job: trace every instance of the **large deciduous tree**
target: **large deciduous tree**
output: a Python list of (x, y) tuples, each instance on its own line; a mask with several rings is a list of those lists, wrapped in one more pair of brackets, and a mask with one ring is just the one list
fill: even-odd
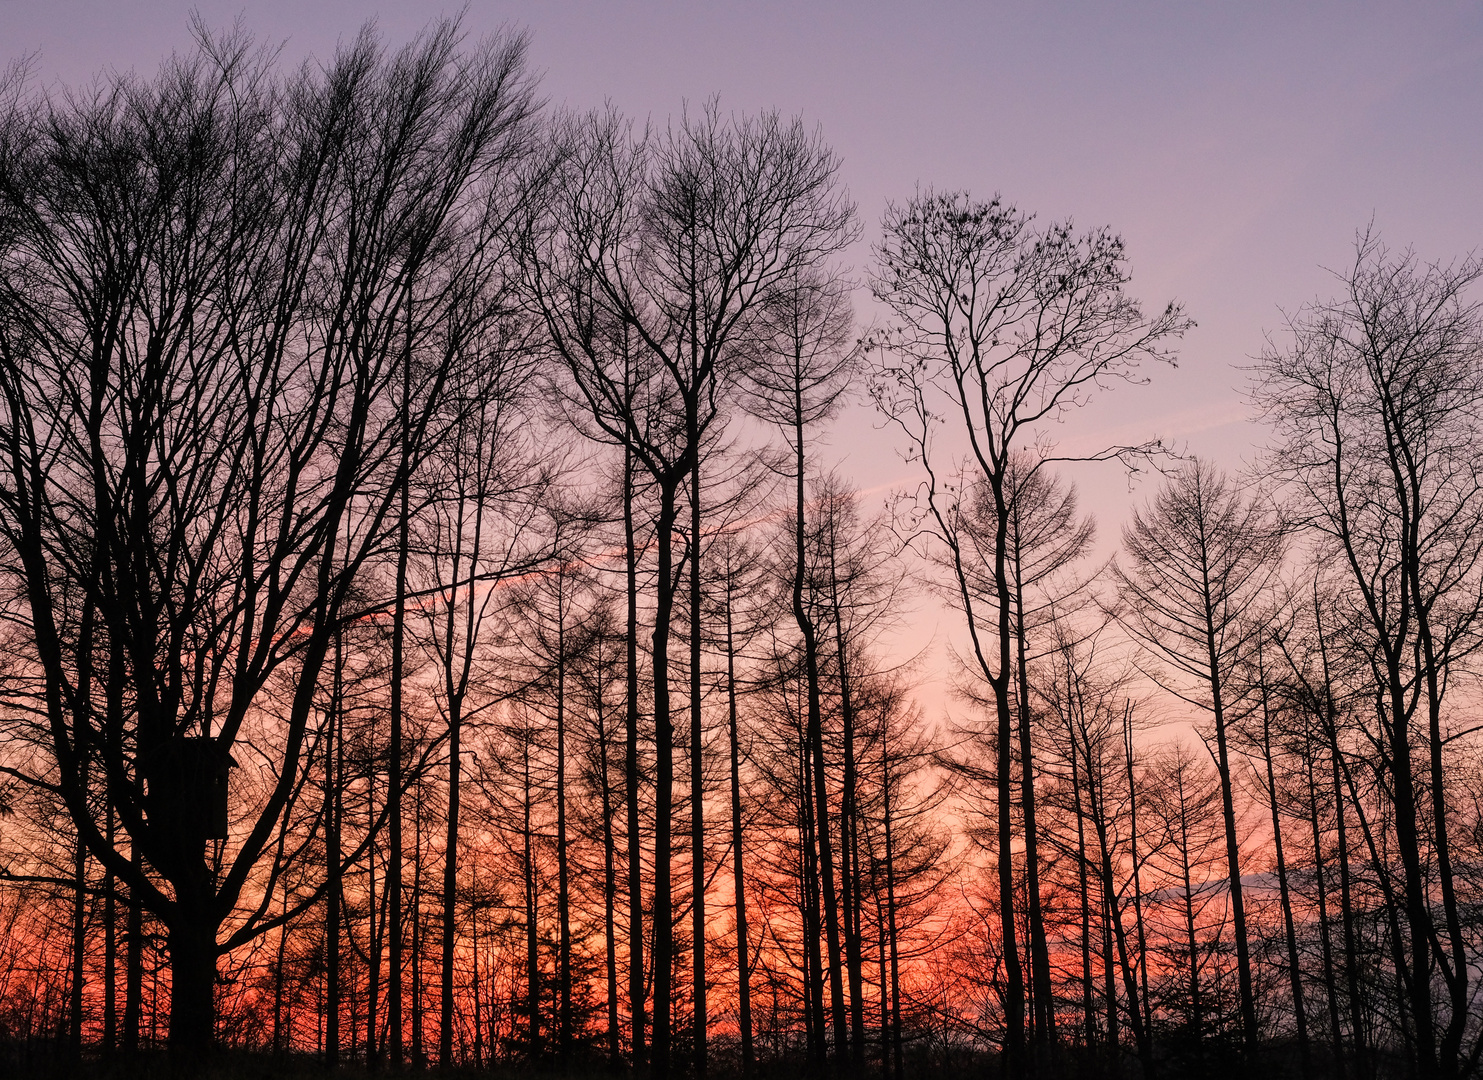
[[(674, 733), (668, 646), (680, 582), (674, 547), (687, 480), (692, 488), (689, 559), (699, 558), (698, 471), (708, 436), (724, 419), (725, 392), (758, 345), (756, 323), (780, 284), (806, 276), (849, 240), (853, 209), (837, 183), (838, 160), (816, 133), (775, 113), (726, 119), (713, 104), (661, 134), (635, 132), (614, 114), (575, 118), (559, 126), (543, 205), (531, 221), (524, 257), (529, 295), (569, 376), (569, 390), (590, 434), (623, 447), (654, 487), (656, 573), (651, 654), (656, 755), (653, 933), (654, 1001), (653, 1065), (656, 1077), (668, 1076), (672, 1038)], [(696, 1064), (703, 1072), (704, 984), (697, 980)], [(703, 936), (697, 936), (696, 967), (703, 969)], [(635, 1055), (643, 1039), (635, 1024)]]
[[(442, 23), (393, 56), (366, 31), (324, 65), (284, 77), (244, 39), (201, 36), (197, 51), (169, 61), (154, 81), (114, 75), (86, 94), (17, 98), (0, 120), (0, 538), (15, 598), (8, 616), (26, 626), (43, 690), (50, 775), (88, 849), (167, 929), (171, 968), (170, 1041), (190, 1054), (212, 1043), (217, 956), (294, 917), (318, 892), (272, 915), (268, 903), (284, 865), (304, 853), (302, 802), (318, 684), (341, 626), (375, 604), (361, 584), (394, 529), (396, 493), (424, 455), (448, 380), (488, 310), (472, 302), (499, 257), (499, 227), (515, 195), (509, 182), (528, 143), (533, 105), (522, 37), (501, 34), (464, 53), (456, 24)], [(130, 858), (94, 818), (100, 797), (143, 864)], [(244, 777), (223, 794), (234, 758)]]
[(1483, 261), (1473, 257), (1453, 265), (1423, 264), (1411, 252), (1392, 253), (1368, 232), (1360, 237), (1336, 299), (1312, 303), (1291, 319), (1286, 342), (1269, 348), (1257, 368), (1256, 400), (1276, 434), (1265, 464), (1290, 495), (1295, 517), (1313, 539), (1318, 557), (1344, 570), (1338, 617), (1372, 674), (1373, 721), (1363, 726), (1370, 750), (1365, 756), (1387, 801), (1402, 871), (1398, 899), (1405, 922), (1405, 942), (1396, 948), (1396, 977), (1413, 1029), (1418, 1077), (1454, 1077), (1468, 1070), (1462, 1042), (1476, 1004), (1469, 992), (1478, 957), (1469, 954), (1454, 862), (1448, 748), (1465, 722), (1451, 713), (1448, 694), (1462, 665), (1478, 648), (1483, 621), (1483, 492), (1477, 453), (1483, 434), (1483, 307), (1468, 291), (1483, 275)]
[[(824, 927), (836, 1055), (845, 1044), (846, 1023), (838, 894), (835, 887), (837, 863), (835, 840), (843, 845), (843, 836), (831, 833), (824, 753), (820, 631), (806, 601), (810, 578), (806, 492), (806, 431), (825, 420), (841, 406), (858, 359), (849, 342), (852, 320), (845, 284), (838, 276), (817, 273), (780, 281), (764, 314), (765, 344), (746, 373), (750, 384), (750, 406), (755, 415), (776, 424), (788, 439), (792, 470), (792, 561), (789, 603), (801, 640), (807, 715), (805, 756), (812, 762), (810, 791), (824, 910)], [(817, 1054), (825, 1046), (821, 1030), (811, 1046)], [(858, 1013), (859, 993), (852, 998)]]
[[(1029, 216), (997, 200), (979, 201), (966, 194), (925, 191), (885, 212), (871, 288), (892, 319), (877, 338), (873, 393), (878, 406), (908, 436), (909, 454), (924, 474), (912, 521), (942, 546), (954, 596), (967, 621), (973, 663), (991, 690), (996, 728), (999, 898), (1005, 972), (1005, 1053), (1009, 1076), (1025, 1074), (1025, 980), (1019, 956), (1012, 860), (1014, 693), (1014, 584), (1010, 538), (1014, 484), (1057, 457), (1047, 429), (1111, 384), (1136, 380), (1141, 362), (1173, 360), (1172, 343), (1191, 323), (1172, 302), (1150, 318), (1127, 290), (1130, 278), (1122, 240), (1105, 227), (1078, 233), (1068, 222), (1036, 227)], [(1032, 941), (1032, 978), (1043, 1001), (1051, 994), (1048, 949)], [(1158, 448), (1147, 444), (1104, 448), (1077, 458), (1133, 460)], [(981, 513), (971, 503), (980, 484), (988, 487)], [(1022, 797), (1033, 801), (1033, 783), (1024, 783)], [(980, 576), (990, 587), (987, 597), (974, 583)]]
[(1270, 512), (1258, 500), (1250, 499), (1210, 464), (1194, 458), (1161, 489), (1150, 505), (1135, 512), (1122, 537), (1127, 564), (1114, 570), (1124, 604), (1123, 626), (1162, 663), (1154, 678), (1185, 702), (1209, 713), (1213, 721), (1214, 757), (1220, 779), (1225, 832), (1227, 873), (1237, 963), (1243, 1038), (1248, 1053), (1254, 1050), (1258, 1036), (1254, 988), (1242, 884), (1237, 815), (1231, 760), (1232, 725), (1243, 709), (1243, 694), (1235, 668), (1253, 655), (1256, 606), (1278, 570), (1283, 537)]

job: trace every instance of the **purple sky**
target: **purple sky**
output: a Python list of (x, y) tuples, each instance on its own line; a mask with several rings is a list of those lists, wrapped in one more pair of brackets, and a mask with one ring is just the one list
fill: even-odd
[[(547, 0), (523, 4), (470, 0), (465, 23), (475, 35), (504, 23), (530, 28), (533, 60), (549, 102), (584, 108), (610, 101), (630, 115), (664, 118), (713, 94), (737, 112), (774, 107), (818, 123), (844, 160), (844, 175), (871, 236), (886, 199), (908, 196), (917, 182), (1003, 196), (1043, 217), (1114, 226), (1128, 240), (1136, 292), (1151, 306), (1178, 297), (1200, 324), (1183, 347), (1180, 370), (1153, 372), (1152, 386), (1121, 390), (1083, 415), (1068, 444), (1168, 435), (1234, 469), (1251, 453), (1262, 432), (1244, 420), (1241, 370), (1288, 311), (1333, 287), (1323, 268), (1344, 266), (1355, 230), (1372, 219), (1393, 248), (1413, 245), (1423, 258), (1449, 260), (1483, 243), (1483, 4), (1470, 3), (918, 3), (734, 3)], [(448, 6), (325, 0), (196, 3), (179, 0), (0, 0), (0, 56), (37, 53), (37, 75), (45, 84), (80, 82), (107, 67), (150, 73), (165, 53), (188, 46), (187, 19), (193, 7), (214, 27), (238, 18), (261, 39), (286, 42), (285, 59), (327, 55), (367, 19), (376, 17), (390, 44), (400, 44)], [(830, 440), (848, 475), (863, 486), (882, 485), (907, 473), (859, 411)], [(1081, 486), (1110, 541), (1129, 502), (1126, 486), (1111, 474)], [(862, 245), (852, 262), (862, 269), (869, 253)]]
[[(663, 120), (681, 106), (718, 93), (726, 109), (778, 108), (818, 122), (845, 162), (844, 174), (870, 234), (886, 199), (907, 196), (917, 182), (995, 192), (1039, 215), (1114, 226), (1128, 240), (1137, 292), (1151, 305), (1177, 296), (1201, 325), (1186, 341), (1180, 371), (1156, 372), (1153, 386), (1120, 392), (1083, 418), (1088, 427), (1159, 431), (1235, 467), (1260, 434), (1241, 420), (1242, 365), (1288, 310), (1330, 287), (1321, 267), (1343, 265), (1356, 228), (1372, 218), (1392, 246), (1414, 245), (1423, 257), (1450, 259), (1483, 239), (1483, 7), (1476, 3), (1332, 4), (770, 3), (724, 4), (557, 0), (523, 4), (471, 0), (465, 22), (475, 34), (506, 23), (529, 27), (544, 93), (552, 103), (587, 108), (608, 99), (627, 113)], [(36, 53), (42, 82), (79, 83), (105, 67), (151, 72), (163, 54), (188, 45), (187, 19), (193, 8), (218, 27), (240, 17), (259, 38), (286, 42), (286, 58), (328, 54), (368, 18), (376, 18), (390, 42), (399, 44), (447, 7), (326, 0), (191, 3), (174, 0), (0, 0), (0, 55)], [(849, 468), (863, 484), (890, 479), (891, 459), (853, 455)]]

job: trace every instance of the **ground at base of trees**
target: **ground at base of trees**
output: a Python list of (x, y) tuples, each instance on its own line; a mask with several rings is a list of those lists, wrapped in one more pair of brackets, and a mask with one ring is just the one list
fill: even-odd
[(65, 1050), (49, 1045), (0, 1045), (0, 1074), (15, 1080), (179, 1080), (183, 1077), (199, 1080), (316, 1080), (332, 1075), (347, 1080), (376, 1076), (435, 1076), (452, 1080), (516, 1080), (562, 1076), (563, 1080), (598, 1080), (625, 1074), (626, 1070), (608, 1067), (605, 1063), (584, 1063), (559, 1073), (554, 1069), (528, 1065), (505, 1065), (495, 1068), (453, 1067), (443, 1071), (432, 1065), (416, 1071), (407, 1065), (395, 1072), (383, 1066), (373, 1071), (357, 1061), (329, 1069), (316, 1054), (288, 1054), (243, 1050), (217, 1050), (203, 1063), (180, 1070), (164, 1050), (108, 1057), (91, 1051), (79, 1059)]
[[(67, 1049), (48, 1042), (0, 1043), (0, 1074), (12, 1080), (192, 1080), (318, 1080), (331, 1075), (344, 1080), (394, 1076), (422, 1076), (461, 1080), (602, 1080), (635, 1075), (624, 1065), (593, 1059), (574, 1063), (563, 1071), (553, 1062), (496, 1065), (488, 1067), (456, 1066), (443, 1071), (432, 1064), (416, 1070), (407, 1064), (397, 1071), (353, 1061), (328, 1069), (317, 1055), (231, 1049), (218, 1050), (204, 1063), (179, 1069), (165, 1050), (106, 1056), (90, 1050), (80, 1060)], [(1159, 1078), (1199, 1077), (1205, 1080), (1244, 1080), (1247, 1076), (1269, 1080), (1298, 1080), (1303, 1074), (1296, 1044), (1289, 1040), (1264, 1044), (1257, 1050), (1257, 1064), (1243, 1064), (1237, 1047), (1224, 1054), (1208, 1054), (1208, 1046), (1186, 1054), (1176, 1045), (1163, 1045), (1156, 1065)], [(1002, 1075), (1001, 1061), (995, 1054), (961, 1048), (917, 1046), (905, 1054), (904, 1080), (995, 1080)], [(1043, 1080), (1136, 1080), (1140, 1075), (1137, 1061), (1126, 1053), (1119, 1069), (1110, 1069), (1102, 1052), (1078, 1046), (1062, 1046), (1060, 1066), (1046, 1070)], [(808, 1065), (800, 1059), (758, 1063), (755, 1080), (793, 1080), (810, 1076)], [(739, 1062), (710, 1059), (708, 1080), (741, 1080)], [(1405, 1062), (1397, 1059), (1374, 1063), (1376, 1080), (1405, 1076)], [(1312, 1061), (1314, 1078), (1334, 1076), (1331, 1061)], [(877, 1068), (868, 1065), (862, 1077), (845, 1065), (849, 1080), (866, 1080), (883, 1075)], [(821, 1077), (834, 1075), (826, 1068)]]

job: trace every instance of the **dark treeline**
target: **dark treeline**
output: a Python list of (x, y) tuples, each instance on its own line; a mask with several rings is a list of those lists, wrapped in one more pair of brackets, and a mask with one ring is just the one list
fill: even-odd
[[(861, 281), (841, 261), (864, 230), (829, 145), (798, 120), (694, 108), (662, 127), (543, 107), (518, 33), (472, 43), (442, 23), (397, 52), (366, 30), (327, 62), (287, 72), (244, 36), (207, 33), (150, 79), (112, 75), (64, 96), (34, 91), (22, 66), (0, 85), (0, 1014), (9, 1061), (122, 1062), (163, 1049), (193, 1069), (216, 1047), (330, 1068), (628, 1070), (637, 1075), (1117, 1076), (1470, 1077), (1483, 1054), (1483, 763), (1474, 654), (1483, 638), (1483, 312), (1469, 296), (1483, 261), (1430, 265), (1363, 234), (1332, 298), (1296, 311), (1252, 369), (1251, 400), (1271, 443), (1239, 477), (1152, 441), (1063, 452), (1054, 440), (1100, 394), (1169, 362), (1191, 322), (1178, 305), (1144, 309), (1116, 233), (1041, 221), (1007, 203), (926, 188), (886, 210)], [(870, 400), (920, 481), (877, 513), (820, 451), (842, 408)], [(924, 595), (953, 610), (953, 724), (925, 715), (913, 698), (928, 669), (892, 643)], [(1107, 563), (1064, 467), (1155, 471)], [(863, 337), (851, 301), (867, 290), (876, 315)]]

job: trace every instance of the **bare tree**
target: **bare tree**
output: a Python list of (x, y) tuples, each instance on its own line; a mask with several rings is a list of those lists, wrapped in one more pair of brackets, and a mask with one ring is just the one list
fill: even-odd
[[(1217, 938), (1220, 927), (1206, 914), (1221, 894), (1219, 877), (1214, 875), (1224, 855), (1223, 817), (1219, 809), (1220, 778), (1207, 758), (1180, 742), (1156, 755), (1145, 774), (1149, 810), (1155, 836), (1151, 868), (1169, 883), (1153, 904), (1156, 921), (1162, 924), (1162, 947), (1166, 974), (1161, 994), (1164, 1009), (1175, 1014), (1188, 1038), (1179, 1041), (1198, 1052), (1205, 1045), (1217, 1011), (1216, 996), (1209, 987), (1212, 977), (1207, 968), (1219, 945)], [(1200, 1068), (1204, 1062), (1185, 1060), (1187, 1068)]]
[(454, 387), (447, 399), (454, 418), (427, 461), (428, 506), (424, 516), (426, 552), (420, 613), (437, 683), (433, 698), (446, 724), (448, 790), (443, 859), (439, 1063), (446, 1068), (453, 1062), (454, 954), (458, 933), (457, 913), (459, 858), (460, 790), (464, 728), (499, 701), (505, 688), (488, 673), (491, 628), (504, 608), (502, 582), (524, 574), (553, 556), (566, 542), (566, 519), (550, 498), (552, 465), (548, 447), (536, 448), (522, 404), (529, 378), (531, 354), (519, 336), (512, 341), (499, 334), (470, 351), (477, 361), (466, 384)]
[(751, 385), (751, 410), (778, 425), (790, 441), (793, 470), (793, 558), (790, 598), (792, 615), (801, 637), (807, 704), (807, 752), (813, 764), (811, 792), (822, 892), (835, 1051), (838, 1055), (845, 1044), (846, 1026), (838, 903), (835, 883), (837, 862), (829, 820), (827, 780), (825, 774), (819, 629), (804, 602), (808, 575), (806, 508), (806, 429), (825, 420), (840, 407), (858, 358), (847, 345), (852, 319), (844, 281), (834, 276), (800, 274), (779, 283), (763, 316), (769, 335), (759, 357), (746, 373)]
[[(1038, 975), (1031, 980), (1032, 1028), (1037, 1043), (1055, 1045), (1055, 1011), (1041, 893), (1032, 702), (1030, 666), (1041, 657), (1031, 639), (1052, 621), (1067, 618), (1086, 597), (1085, 584), (1068, 576), (1073, 565), (1085, 556), (1095, 535), (1095, 521), (1078, 517), (1076, 489), (1030, 458), (1016, 457), (1010, 460), (1007, 480), (1010, 491), (1006, 558), (1012, 582), (1014, 660), (1021, 783), (1021, 813), (1024, 821), (1027, 924), (1033, 971)], [(989, 547), (998, 522), (989, 484), (980, 483), (975, 502), (977, 525), (985, 535), (979, 543)], [(998, 592), (979, 567), (975, 583), (985, 610), (991, 610)]]
[[(115, 76), (94, 95), (19, 102), (4, 114), (0, 196), (11, 229), (0, 254), (0, 439), (5, 459), (0, 504), (6, 563), (21, 599), (10, 615), (26, 624), (44, 680), (54, 779), (90, 852), (169, 928), (172, 1042), (189, 1053), (211, 1045), (216, 958), (298, 913), (268, 913), (284, 863), (298, 857), (304, 837), (276, 847), (275, 837), (295, 819), (317, 686), (338, 628), (367, 609), (362, 572), (385, 546), (399, 471), (417, 467), (466, 327), (450, 317), (492, 265), (514, 165), (525, 152), (533, 103), (522, 38), (504, 35), (461, 55), (457, 25), (443, 22), (393, 58), (366, 31), (323, 69), (281, 79), (245, 39), (202, 36), (197, 53), (171, 61), (153, 83)], [(86, 772), (102, 777), (118, 824), (147, 865), (130, 860), (97, 826), (86, 794)], [(408, 409), (393, 406), (406, 364), (414, 364)], [(252, 776), (227, 779), (235, 747)], [(285, 690), (281, 710), (264, 700), (270, 683)]]
[(1214, 757), (1220, 778), (1226, 840), (1227, 869), (1237, 961), (1244, 1043), (1248, 1054), (1255, 1052), (1258, 1032), (1241, 872), (1237, 814), (1230, 756), (1231, 726), (1240, 713), (1244, 693), (1235, 672), (1252, 648), (1255, 606), (1279, 568), (1284, 538), (1268, 508), (1244, 495), (1211, 465), (1195, 458), (1163, 486), (1151, 504), (1136, 513), (1122, 536), (1128, 566), (1113, 567), (1122, 598), (1122, 625), (1164, 665), (1152, 677), (1181, 700), (1209, 713), (1213, 719)]
[[(1455, 265), (1422, 264), (1410, 251), (1394, 255), (1370, 232), (1358, 237), (1353, 263), (1339, 277), (1341, 296), (1307, 306), (1289, 321), (1287, 344), (1268, 348), (1260, 362), (1254, 398), (1277, 433), (1266, 466), (1291, 492), (1297, 517), (1312, 538), (1318, 556), (1346, 568), (1339, 625), (1353, 628), (1357, 650), (1369, 658), (1376, 725), (1364, 727), (1376, 778), (1389, 793), (1395, 845), (1402, 864), (1399, 898), (1406, 921), (1404, 949), (1397, 945), (1396, 974), (1412, 1023), (1418, 1077), (1456, 1077), (1476, 1063), (1483, 1041), (1463, 1050), (1471, 1014), (1471, 969), (1451, 848), (1447, 747), (1466, 721), (1452, 718), (1446, 697), (1457, 673), (1483, 639), (1483, 490), (1477, 460), (1483, 400), (1483, 310), (1468, 290), (1483, 274), (1483, 260), (1471, 258)], [(1447, 1007), (1432, 1000), (1438, 975)]]
[[(1096, 882), (1102, 925), (1103, 1004), (1105, 1011), (1105, 1047), (1109, 1069), (1117, 1070), (1121, 1052), (1117, 981), (1121, 973), (1127, 1012), (1144, 1075), (1151, 1075), (1154, 1067), (1150, 1010), (1140, 990), (1137, 965), (1123, 918), (1136, 864), (1132, 854), (1130, 805), (1116, 791), (1126, 765), (1124, 735), (1135, 706), (1127, 694), (1127, 676), (1111, 666), (1105, 655), (1105, 622), (1087, 632), (1075, 633), (1067, 620), (1055, 626), (1056, 648), (1039, 683), (1040, 695), (1055, 727), (1065, 731), (1064, 755), (1072, 767), (1071, 799), (1078, 819), (1077, 855)], [(1091, 971), (1090, 910), (1083, 915), (1083, 995), (1091, 1032)], [(1082, 884), (1088, 908), (1091, 896)]]
[[(651, 655), (657, 752), (654, 875), (654, 1071), (661, 1080), (669, 1074), (672, 1033), (673, 905), (671, 875), (674, 745), (668, 649), (678, 581), (674, 547), (682, 489), (694, 476), (707, 434), (722, 420), (722, 390), (751, 351), (751, 324), (778, 284), (813, 268), (846, 241), (853, 210), (837, 187), (837, 160), (815, 133), (773, 114), (727, 120), (714, 105), (661, 136), (636, 137), (615, 115), (569, 120), (559, 133), (560, 154), (542, 213), (532, 224), (525, 260), (530, 296), (571, 379), (571, 391), (592, 434), (624, 447), (653, 483), (658, 504), (655, 530), (657, 570)], [(705, 1025), (704, 988), (695, 1002), (697, 1033)], [(703, 1038), (696, 1037), (697, 1069), (703, 1073)]]
[[(1058, 459), (1046, 428), (1087, 403), (1094, 390), (1137, 379), (1140, 362), (1173, 360), (1170, 345), (1191, 323), (1173, 303), (1150, 319), (1126, 290), (1129, 280), (1122, 240), (1105, 228), (1077, 234), (1068, 223), (1034, 228), (1029, 217), (997, 200), (978, 202), (965, 193), (940, 194), (927, 190), (886, 211), (871, 288), (893, 317), (888, 331), (878, 336), (873, 395), (880, 410), (903, 430), (924, 477), (911, 522), (943, 546), (957, 601), (966, 617), (974, 663), (991, 689), (997, 726), (1000, 912), (1006, 970), (1005, 1051), (1009, 1076), (1025, 1075), (1025, 983), (1018, 952), (1012, 860), (1013, 740), (1013, 583), (1010, 564), (1011, 476), (1018, 451), (1028, 455), (1018, 467), (1020, 482), (1045, 463)], [(992, 532), (967, 528), (976, 481), (988, 484)], [(1158, 448), (1152, 443), (1074, 455), (1081, 460), (1119, 459), (1129, 464)], [(1033, 979), (1049, 995), (1048, 958), (1044, 949), (1032, 949)], [(980, 572), (992, 586), (994, 603), (987, 612), (971, 581)]]
[[(1344, 684), (1363, 687), (1365, 678), (1345, 678), (1358, 672), (1334, 672), (1330, 661), (1339, 662), (1326, 628), (1324, 610), (1334, 606), (1332, 596), (1325, 597), (1322, 572), (1312, 582), (1311, 602), (1289, 600), (1284, 619), (1272, 626), (1270, 636), (1286, 664), (1288, 706), (1299, 714), (1302, 734), (1294, 749), (1305, 780), (1308, 823), (1311, 836), (1312, 875), (1331, 1043), (1336, 1070), (1352, 1067), (1359, 1076), (1367, 1075), (1365, 1025), (1363, 1020), (1351, 882), (1348, 833), (1339, 764), (1341, 696)], [(1322, 820), (1331, 795), (1335, 829), (1339, 918), (1341, 926), (1352, 1047), (1346, 1055), (1340, 1019), (1340, 998), (1329, 911), (1332, 872), (1325, 863)], [(1358, 657), (1351, 656), (1346, 666), (1353, 667)]]
[(738, 663), (745, 663), (745, 649), (759, 634), (768, 612), (764, 605), (759, 613), (758, 599), (767, 600), (765, 577), (771, 566), (737, 531), (721, 535), (712, 562), (712, 606), (719, 609), (719, 647), (725, 658), (725, 680), (729, 761), (731, 866), (736, 939), (738, 1024), (743, 1078), (749, 1080), (756, 1072), (751, 977), (754, 963), (747, 900), (747, 841), (742, 774), (744, 759), (741, 707), (746, 687)]

